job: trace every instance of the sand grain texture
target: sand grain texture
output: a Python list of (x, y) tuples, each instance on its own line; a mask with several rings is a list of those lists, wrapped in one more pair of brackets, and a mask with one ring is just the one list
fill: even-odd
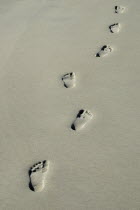
[[(140, 70), (139, 66), (140, 48), (140, 29), (138, 25), (140, 21), (140, 0), (122, 0), (115, 1), (93, 0), (39, 0), (0, 0), (0, 27), (1, 31), (0, 40), (0, 131), (0, 210), (7, 210), (91, 210), (140, 210), (140, 135), (139, 131), (140, 117), (139, 111), (140, 103), (139, 91), (140, 87)], [(47, 185), (41, 193), (35, 193), (28, 188), (29, 181), (28, 170), (34, 163), (45, 159), (51, 161), (47, 178)], [(94, 118), (88, 126), (80, 132), (73, 131), (70, 126), (81, 107), (85, 107), (93, 113)], [(76, 85), (74, 89), (64, 87), (60, 76), (70, 72), (76, 72)], [(113, 48), (113, 52), (103, 58), (96, 58), (95, 55), (105, 43)], [(121, 23), (121, 32), (117, 34), (110, 33), (108, 26), (114, 23)], [(116, 15), (114, 9), (116, 5), (125, 5), (125, 13)]]

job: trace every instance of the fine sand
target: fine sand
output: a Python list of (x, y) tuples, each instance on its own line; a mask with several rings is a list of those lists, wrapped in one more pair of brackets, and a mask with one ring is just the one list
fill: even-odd
[[(140, 0), (133, 0), (31, 0), (0, 0), (0, 134), (0, 210), (140, 210), (140, 111), (140, 33)], [(49, 160), (49, 168), (45, 165)]]

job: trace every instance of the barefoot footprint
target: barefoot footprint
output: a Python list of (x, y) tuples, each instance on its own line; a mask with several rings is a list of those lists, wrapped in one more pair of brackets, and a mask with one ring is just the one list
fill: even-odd
[(67, 88), (71, 88), (75, 87), (76, 83), (76, 77), (74, 72), (70, 72), (72, 73), (68, 73), (64, 75), (63, 74), (62, 81), (64, 82), (64, 86)]
[(101, 49), (96, 55), (96, 57), (103, 57), (107, 55), (111, 52), (112, 52), (113, 49), (108, 45), (104, 45)]
[(109, 28), (111, 33), (118, 33), (120, 30), (120, 24), (118, 23), (116, 23), (109, 26)]
[(89, 123), (93, 116), (91, 112), (87, 110), (80, 110), (76, 118), (71, 127), (72, 129), (78, 131), (85, 127), (86, 124)]
[(31, 167), (30, 171), (29, 172), (30, 180), (30, 184), (33, 190), (33, 191), (38, 192), (40, 192), (44, 189), (45, 185), (45, 181), (48, 167), (48, 163), (45, 159), (44, 161), (39, 162)]
[(125, 9), (125, 7), (121, 6), (115, 6), (115, 13), (119, 14), (124, 13)]

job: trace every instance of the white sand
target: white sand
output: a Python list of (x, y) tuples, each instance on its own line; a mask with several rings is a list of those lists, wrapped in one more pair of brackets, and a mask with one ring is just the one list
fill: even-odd
[[(140, 116), (139, 110), (140, 104), (140, 70), (139, 66), (140, 60), (140, 15), (139, 11), (140, 5), (139, 0), (52, 0), (0, 0), (0, 103), (0, 204), (0, 210), (131, 210), (140, 210), (140, 134), (139, 130)], [(49, 160), (50, 164), (45, 189), (40, 193), (35, 193), (28, 188), (29, 178), (28, 171), (33, 164), (43, 160)], [(92, 111), (94, 117), (89, 125), (78, 133), (69, 128), (80, 108)], [(72, 89), (65, 88), (61, 79), (64, 73), (76, 72), (76, 87)], [(114, 48), (110, 55), (103, 58), (96, 58), (95, 55), (106, 43)], [(109, 26), (115, 23), (121, 23), (121, 31), (117, 34), (110, 33)], [(118, 4), (126, 7), (124, 14), (114, 14), (114, 8)]]

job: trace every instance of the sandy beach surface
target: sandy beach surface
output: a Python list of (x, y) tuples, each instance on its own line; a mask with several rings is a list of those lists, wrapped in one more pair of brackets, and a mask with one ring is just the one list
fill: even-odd
[[(0, 210), (132, 210), (140, 210), (140, 92), (140, 1), (136, 0), (37, 0), (0, 0)], [(38, 162), (45, 160), (49, 161), (47, 172), (45, 188), (39, 193), (31, 190), (29, 186), (30, 177), (29, 172), (31, 166)], [(81, 109), (90, 111), (94, 116), (87, 125), (79, 131), (71, 129), (72, 124)], [(74, 71), (76, 77), (75, 88), (65, 88), (62, 79), (63, 75)], [(111, 46), (111, 52), (103, 57), (95, 56), (104, 45)], [(119, 23), (120, 28), (118, 33), (110, 33), (109, 25)], [(125, 8), (124, 12), (115, 13), (115, 6), (121, 6)]]

